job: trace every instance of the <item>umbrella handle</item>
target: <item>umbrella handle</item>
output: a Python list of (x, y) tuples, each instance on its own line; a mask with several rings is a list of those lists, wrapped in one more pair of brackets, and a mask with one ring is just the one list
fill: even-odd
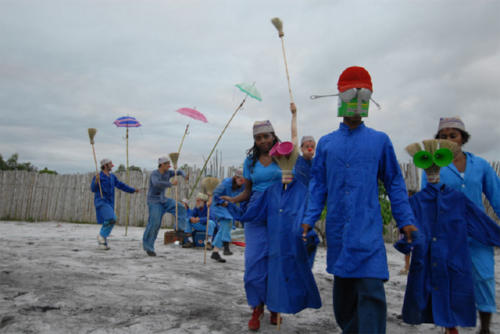
[(242, 108), (245, 102), (248, 95), (246, 95), (240, 104), (233, 113), (231, 117), (226, 124), (219, 136), (217, 140), (210, 153), (205, 161), (203, 166), (198, 175), (188, 197), (189, 200), (192, 196), (198, 183), (199, 182), (203, 172), (205, 170), (209, 160), (223, 135), (234, 117), (235, 117), (236, 113)]

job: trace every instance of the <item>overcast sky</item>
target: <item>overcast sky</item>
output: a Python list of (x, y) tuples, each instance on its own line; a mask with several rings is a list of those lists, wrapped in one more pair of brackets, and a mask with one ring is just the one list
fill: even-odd
[[(270, 19), (278, 15), (284, 22), (285, 42), (292, 87), (299, 114), (299, 135), (313, 135), (317, 138), (338, 128), (340, 119), (336, 117), (337, 98), (309, 100), (311, 94), (335, 93), (338, 76), (348, 65), (364, 66), (372, 76), (374, 99), (382, 105), (382, 111), (372, 105), (366, 125), (390, 134), (399, 160), (409, 161), (403, 147), (413, 142), (433, 137), (440, 116), (461, 116), (472, 139), (464, 148), (489, 160), (500, 160), (500, 128), (499, 124), (500, 90), (500, 1), (289, 1), (255, 1), (67, 0), (0, 0), (0, 153), (5, 159), (17, 151), (21, 161), (30, 161), (39, 168), (48, 167), (62, 173), (86, 172), (95, 169), (86, 128), (97, 127), (96, 146), (97, 158), (110, 157), (116, 165), (125, 162), (125, 130), (111, 124), (118, 116), (135, 116), (144, 126), (130, 130), (129, 148), (130, 164), (154, 170), (158, 156), (176, 151), (187, 123), (191, 129), (185, 141), (180, 163), (201, 165), (226, 122), (244, 96), (234, 85), (241, 82), (255, 82), (263, 98), (262, 103), (251, 98), (236, 116), (219, 145), (224, 165), (241, 165), (247, 149), (252, 146), (252, 125), (255, 120), (270, 119), (281, 139), (290, 139), (289, 99), (280, 41)], [(208, 118), (209, 124), (193, 121), (174, 111), (182, 107), (195, 107)]]

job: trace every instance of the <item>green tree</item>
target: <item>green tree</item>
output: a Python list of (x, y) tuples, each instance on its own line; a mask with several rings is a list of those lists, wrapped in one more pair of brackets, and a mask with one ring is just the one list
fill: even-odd
[(58, 173), (56, 171), (52, 170), (50, 170), (46, 167), (38, 172), (41, 174), (52, 174), (57, 175)]

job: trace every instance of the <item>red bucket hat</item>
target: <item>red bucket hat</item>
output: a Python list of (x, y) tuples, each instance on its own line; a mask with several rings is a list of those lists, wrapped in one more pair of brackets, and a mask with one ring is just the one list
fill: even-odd
[(349, 89), (354, 88), (364, 88), (368, 89), (373, 92), (371, 78), (369, 72), (365, 68), (357, 66), (349, 67), (343, 71), (339, 78), (338, 84), (338, 88), (339, 92), (343, 92)]

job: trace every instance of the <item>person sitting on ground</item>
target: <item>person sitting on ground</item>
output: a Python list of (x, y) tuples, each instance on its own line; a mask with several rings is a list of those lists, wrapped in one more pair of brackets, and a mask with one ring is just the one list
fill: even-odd
[[(208, 208), (207, 203), (209, 199), (207, 195), (202, 193), (198, 193), (196, 197), (196, 201), (195, 206), (189, 219), (185, 230), (183, 231), (187, 234), (191, 234), (194, 230), (196, 234), (197, 232), (201, 232), (205, 233), (207, 230), (207, 218)], [(208, 223), (208, 232), (207, 249), (212, 249), (210, 240), (212, 239), (216, 225), (214, 221), (210, 219)], [(194, 246), (193, 242), (189, 241), (184, 248)], [(226, 262), (222, 258), (220, 262)]]

